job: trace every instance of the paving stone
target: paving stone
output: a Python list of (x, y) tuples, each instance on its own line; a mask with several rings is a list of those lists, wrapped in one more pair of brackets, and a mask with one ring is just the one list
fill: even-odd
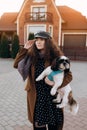
[(28, 127), (26, 124), (24, 127), (23, 125), (23, 130), (33, 130), (33, 127)]
[(17, 125), (17, 126), (14, 127), (14, 130), (23, 130), (23, 128)]
[(0, 130), (4, 130), (6, 129), (2, 126), (0, 126)]
[(10, 126), (6, 126), (5, 129), (6, 130), (14, 130), (14, 128)]
[[(13, 64), (14, 60), (9, 58), (10, 59), (1, 59), (0, 57), (0, 130), (33, 130), (32, 124), (28, 121), (27, 114), (27, 110), (26, 95), (26, 91), (24, 91), (25, 81), (24, 83), (20, 75), (17, 70), (13, 68)], [(73, 79), (70, 85), (71, 85), (73, 92), (73, 94), (75, 98), (78, 102), (80, 107), (79, 106), (79, 111), (77, 115), (75, 116), (70, 115), (70, 114), (65, 111), (64, 114), (64, 126), (63, 130), (87, 130), (87, 62), (83, 62), (71, 61), (71, 70), (73, 75)]]

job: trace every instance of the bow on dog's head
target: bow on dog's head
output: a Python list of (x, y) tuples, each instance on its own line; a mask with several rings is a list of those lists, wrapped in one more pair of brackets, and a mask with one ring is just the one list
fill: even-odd
[(56, 60), (55, 58), (51, 66), (51, 69), (54, 71), (61, 70), (67, 72), (70, 70), (70, 61), (68, 57), (64, 56), (59, 56), (61, 57), (57, 57)]

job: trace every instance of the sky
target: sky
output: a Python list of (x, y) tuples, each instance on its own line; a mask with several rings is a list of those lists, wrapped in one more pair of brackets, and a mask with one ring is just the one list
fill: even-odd
[(1, 15), (5, 12), (18, 12), (19, 11), (24, 0), (0, 0), (0, 15)]
[[(72, 8), (77, 10), (78, 11), (82, 12), (82, 14), (87, 16), (87, 6), (86, 2), (87, 4), (87, 0), (56, 0), (56, 5), (66, 5)], [(24, 0), (0, 0), (0, 15), (1, 15), (5, 12), (18, 12), (19, 11)]]
[(56, 4), (59, 5), (66, 5), (82, 13), (82, 15), (86, 16), (87, 18), (87, 0), (56, 0)]

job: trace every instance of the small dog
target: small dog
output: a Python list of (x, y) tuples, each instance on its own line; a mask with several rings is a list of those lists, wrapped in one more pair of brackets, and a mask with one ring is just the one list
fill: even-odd
[[(66, 106), (67, 104), (69, 107), (69, 111), (70, 109), (71, 114), (76, 115), (77, 111), (78, 113), (79, 106), (76, 101), (77, 100), (74, 100), (72, 93), (72, 91), (70, 85), (71, 84), (69, 84), (62, 88), (58, 90), (58, 87), (61, 86), (62, 82), (63, 82), (64, 74), (65, 74), (70, 71), (70, 62), (69, 58), (65, 57), (66, 56), (62, 56), (57, 58), (53, 61), (52, 65), (47, 67), (36, 79), (36, 81), (40, 81), (41, 80), (45, 77), (46, 77), (45, 80), (46, 83), (54, 86), (52, 87), (51, 91), (51, 95), (53, 95), (57, 94), (57, 95), (56, 99), (55, 99), (52, 101), (57, 103), (61, 102), (60, 104), (57, 104), (57, 107), (62, 108)], [(61, 101), (62, 98), (62, 102)]]

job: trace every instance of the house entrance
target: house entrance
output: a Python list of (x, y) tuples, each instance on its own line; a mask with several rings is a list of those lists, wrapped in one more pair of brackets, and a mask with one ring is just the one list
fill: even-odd
[(39, 31), (46, 31), (46, 25), (27, 25), (27, 29), (25, 31), (25, 43), (27, 41), (29, 34), (30, 33), (34, 33), (34, 34)]

